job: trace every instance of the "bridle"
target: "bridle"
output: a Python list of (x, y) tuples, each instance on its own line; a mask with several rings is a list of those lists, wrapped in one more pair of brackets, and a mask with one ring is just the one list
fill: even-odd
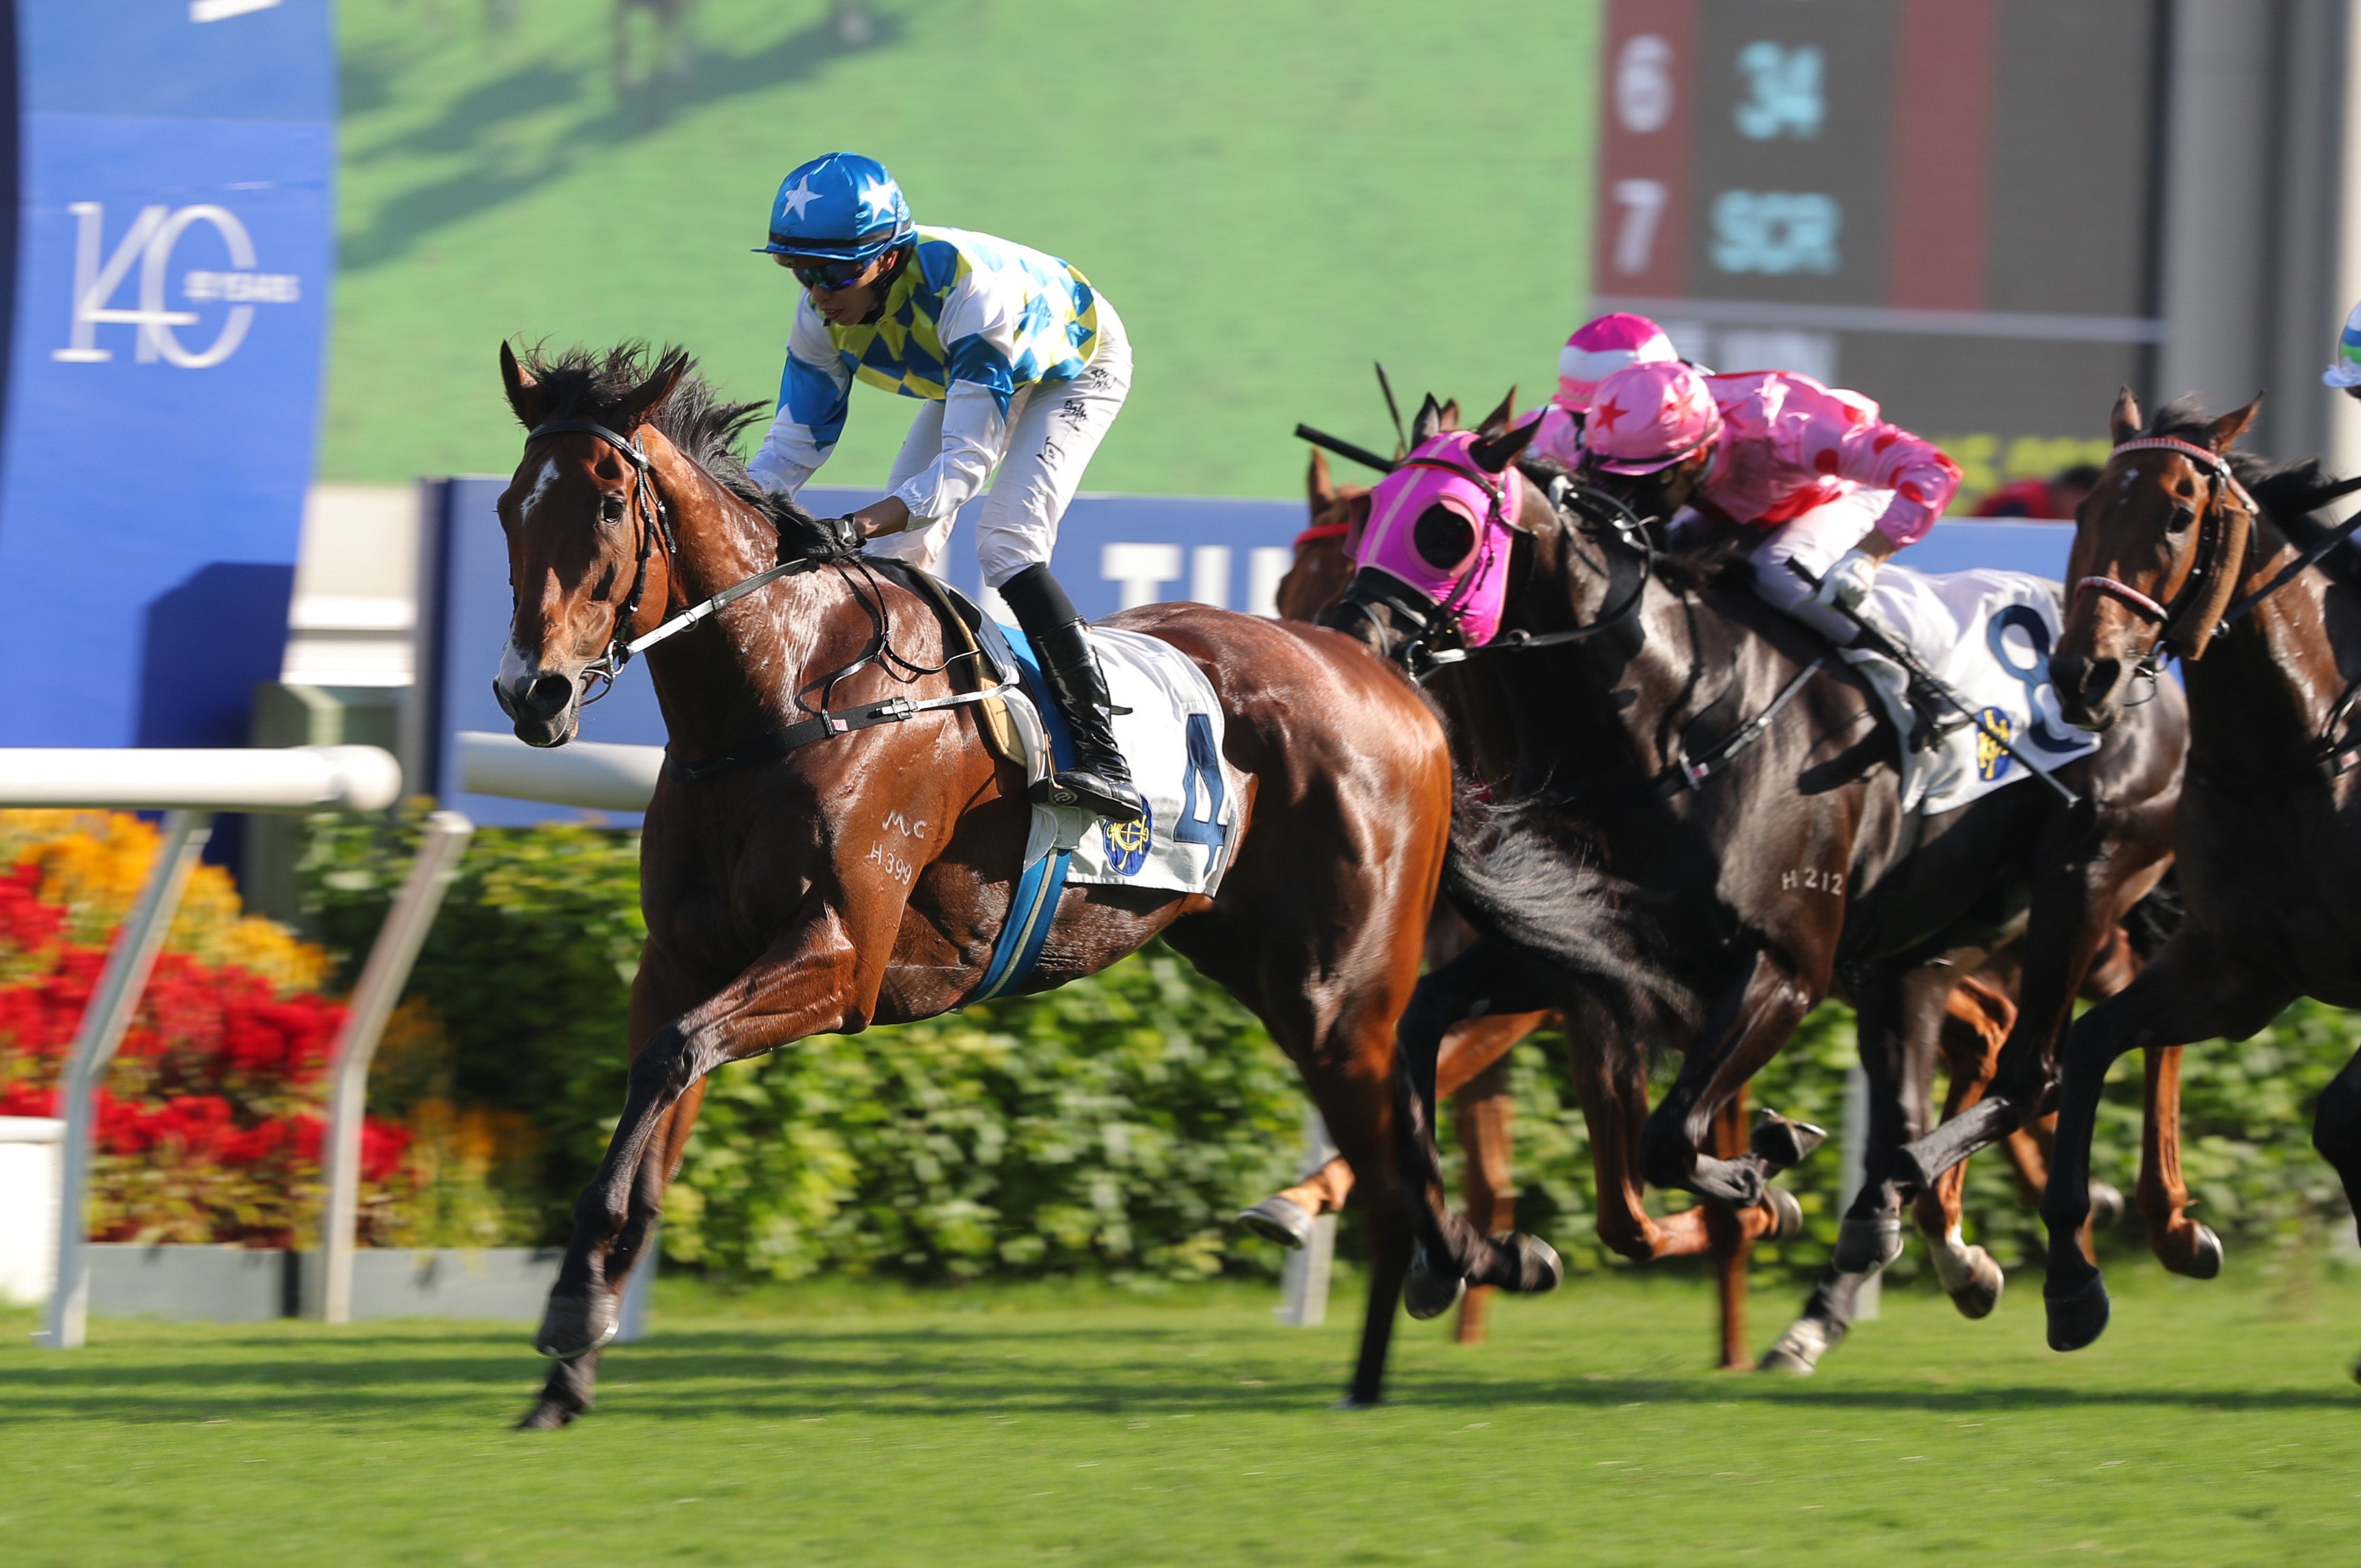
[[(655, 484), (652, 462), (643, 447), (628, 436), (595, 421), (558, 418), (529, 430), (525, 444), (550, 434), (590, 434), (620, 452), (633, 467), (635, 490), (626, 510), (639, 522), (634, 581), (616, 617), (608, 650), (584, 668), (577, 679), (584, 687), (596, 679), (601, 686), (579, 698), (584, 707), (604, 696), (630, 660), (775, 581), (829, 565), (840, 572), (872, 621), (872, 637), (861, 656), (818, 681), (820, 706), (802, 719), (750, 740), (728, 755), (688, 763), (667, 753), (666, 767), (676, 775), (693, 782), (745, 762), (774, 757), (814, 740), (911, 718), (920, 713), (980, 703), (1001, 696), (1017, 684), (1014, 676), (949, 696), (914, 701), (899, 696), (839, 711), (827, 707), (838, 683), (873, 663), (916, 677), (943, 673), (961, 653), (931, 666), (915, 663), (894, 650), (885, 602), (870, 562), (857, 554), (849, 560), (801, 556), (767, 567), (664, 619), (645, 634), (630, 636), (645, 592), (649, 564), (660, 538), (675, 583), (686, 583), (670, 513)], [(509, 699), (495, 679), (495, 692), (505, 710)]]
[[(1526, 652), (1582, 642), (1620, 628), (1638, 613), (1654, 573), (1657, 547), (1644, 521), (1621, 499), (1559, 474), (1553, 476), (1544, 493), (1562, 532), (1569, 512), (1576, 519), (1575, 529), (1587, 537), (1610, 539), (1640, 561), (1639, 577), (1620, 604), (1586, 626), (1536, 635), (1514, 629), (1482, 645), (1431, 648), (1426, 645), (1435, 628), (1430, 624), (1401, 652), (1405, 664), (1422, 683), (1440, 668), (1485, 654)], [(1455, 465), (1432, 458), (1409, 460), (1414, 464), (1469, 473)], [(1499, 518), (1502, 498), (1494, 490), (1495, 519)], [(1449, 612), (1449, 626), (1455, 630), (1457, 615)], [(1461, 584), (1472, 581), (1473, 572), (1462, 576)], [(1436, 609), (1452, 612), (1448, 601)]]
[(2191, 566), (2167, 603), (2114, 578), (2095, 574), (2076, 580), (2074, 596), (2091, 593), (2116, 600), (2160, 629), (2136, 673), (2153, 679), (2166, 657), (2199, 658), (2211, 640), (2246, 615), (2311, 561), (2305, 560), (2255, 594), (2229, 605), (2259, 507), (2223, 455), (2194, 443), (2166, 436), (2147, 436), (2117, 443), (2112, 455), (2147, 450), (2169, 451), (2197, 464), (2208, 476), (2208, 494), (2197, 522), (2198, 535)]

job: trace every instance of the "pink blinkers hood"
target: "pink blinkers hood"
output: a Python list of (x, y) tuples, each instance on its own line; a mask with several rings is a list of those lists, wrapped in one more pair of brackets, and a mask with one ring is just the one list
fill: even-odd
[[(1455, 617), (1463, 642), (1471, 647), (1488, 643), (1499, 631), (1505, 606), (1512, 534), (1507, 513), (1513, 502), (1512, 474), (1492, 475), (1478, 467), (1470, 454), (1477, 434), (1463, 432), (1438, 435), (1419, 445), (1371, 493), (1369, 517), (1362, 532), (1355, 565), (1392, 576)], [(1439, 564), (1422, 553), (1417, 537), (1419, 520), (1436, 505), (1456, 513), (1469, 523), (1474, 543), (1455, 559)]]

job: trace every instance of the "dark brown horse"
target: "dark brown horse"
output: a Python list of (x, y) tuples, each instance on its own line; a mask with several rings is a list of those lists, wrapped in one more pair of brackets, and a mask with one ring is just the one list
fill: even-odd
[[(2234, 449), (2257, 405), (2209, 421), (2191, 399), (2168, 404), (2148, 426), (2127, 391), (2112, 415), (2114, 453), (2081, 509), (2069, 571), (2076, 591), (2051, 667), (2067, 718), (2113, 733), (2148, 710), (2135, 696), (2167, 656), (2182, 659), (2191, 739), (2176, 836), (2186, 920), (2128, 988), (2077, 1022), (2059, 1056), (2057, 1146), (2042, 1213), (2049, 1230), (2048, 1341), (2058, 1350), (2080, 1349), (2104, 1331), (2110, 1308), (2098, 1268), (2073, 1242), (2086, 1212), (2090, 1140), (2107, 1068), (2125, 1051), (2254, 1034), (2299, 996), (2361, 1007), (2361, 796), (2351, 719), (2361, 695), (2361, 570), (2308, 514), (2361, 485), (2326, 477), (2313, 461), (2277, 468)], [(1994, 1108), (1949, 1123), (1914, 1151), (1929, 1173), (2039, 1105), (2050, 1074), (2044, 1056), (2013, 1038)], [(2321, 1096), (2314, 1143), (2361, 1201), (2361, 1063), (2348, 1064)]]
[[(1637, 1057), (1611, 1058), (1598, 1040), (1569, 1034), (1566, 1056), (1596, 1160), (1599, 1235), (1620, 1255), (1642, 1262), (1711, 1252), (1719, 1285), (1721, 1362), (1726, 1368), (1752, 1365), (1745, 1328), (1747, 1233), (1737, 1224), (1712, 1224), (1703, 1207), (1658, 1220), (1645, 1212), (1635, 1136), (1649, 1106), (1644, 1072), (1616, 1083), (1609, 1070), (1641, 1067)], [(1493, 1014), (1458, 1021), (1444, 1036), (1437, 1060), (1437, 1094), (1452, 1097), (1464, 1155), (1463, 1197), (1469, 1223), (1488, 1234), (1513, 1224), (1511, 1115), (1505, 1072), (1507, 1053), (1554, 1014)], [(1911, 1039), (1931, 1056), (1905, 1069), (1915, 1101), (1923, 1104), (1937, 1059), (1947, 1069), (1946, 1117), (1976, 1102), (1987, 1087), (2017, 1012), (2020, 949), (2013, 946), (1954, 984), (1933, 1037)], [(1316, 448), (1308, 480), (1311, 521), (1278, 596), (1282, 615), (1310, 619), (1341, 597), (1352, 576), (1351, 555), (1368, 514), (1368, 487), (1337, 485)], [(1965, 1316), (1982, 1317), (1996, 1304), (2004, 1278), (1996, 1263), (1962, 1238), (1963, 1168), (1920, 1194), (1912, 1211), (1942, 1284)], [(1847, 1331), (1860, 1278), (1831, 1270), (1763, 1365), (1806, 1373)], [(2037, 1204), (2046, 1179), (2045, 1124), (2014, 1133), (2003, 1145), (2024, 1202)], [(1315, 1213), (1340, 1209), (1352, 1187), (1351, 1168), (1340, 1157), (1280, 1196)], [(2134, 943), (2119, 930), (2086, 978), (2084, 992), (2095, 1000), (2122, 988), (2139, 965)], [(1464, 664), (1440, 672), (1430, 685), (1447, 716), (1457, 715), (1482, 673)], [(1474, 933), (1439, 904), (1429, 961), (1439, 965), (1465, 948)], [(1477, 1287), (1461, 1302), (1459, 1341), (1477, 1341), (1488, 1287)], [(1743, 1149), (1740, 1118), (1730, 1114), (1716, 1131), (1717, 1153), (1735, 1155)], [(2174, 1116), (2151, 1132), (2160, 1154), (2150, 1166), (2161, 1169), (2175, 1158)], [(2151, 1078), (2151, 1093), (2173, 1094), (2178, 1065), (2174, 1055)], [(1484, 422), (1489, 432), (1506, 428), (1513, 396)], [(1458, 429), (1456, 402), (1444, 405), (1434, 429)], [(2105, 1223), (2122, 1208), (2121, 1195), (2104, 1189)]]
[[(950, 673), (946, 628), (924, 599), (857, 557), (834, 554), (807, 512), (751, 483), (731, 447), (761, 405), (718, 405), (676, 349), (648, 365), (633, 348), (520, 363), (502, 346), (508, 400), (528, 432), (524, 456), (500, 503), (517, 606), (497, 688), (522, 740), (552, 747), (574, 737), (584, 685), (622, 642), (776, 566), (775, 579), (647, 653), (672, 759), (644, 819), (641, 891), (649, 936), (631, 994), (629, 1094), (605, 1161), (576, 1207), (574, 1234), (536, 1342), (556, 1363), (527, 1427), (558, 1427), (589, 1407), (598, 1350), (615, 1332), (619, 1290), (644, 1245), (713, 1069), (811, 1036), (922, 1018), (959, 1006), (977, 989), (1012, 903), (1029, 822), (1022, 776), (988, 752)], [(1216, 898), (1121, 888), (1069, 887), (1028, 989), (1040, 990), (1101, 969), (1160, 934), (1256, 1013), (1301, 1068), (1349, 1157), (1371, 1179), (1373, 1278), (1352, 1399), (1375, 1401), (1409, 1249), (1385, 1147), (1394, 1024), (1412, 988), (1447, 835), (1451, 768), (1441, 726), (1415, 692), (1347, 638), (1184, 603), (1128, 611), (1117, 623), (1172, 643), (1203, 670), (1226, 713), (1224, 755), (1248, 779), (1231, 865)], [(873, 721), (848, 730), (818, 722), (820, 711)]]
[[(2027, 944), (2022, 1029), (2059, 1027), (2094, 958), (2167, 865), (2182, 739), (2180, 705), (2164, 696), (2111, 745), (2064, 770), (2095, 808), (2070, 812), (2045, 790), (2013, 788), (1916, 821), (1901, 809), (1892, 729), (1875, 698), (1807, 632), (1717, 573), (1716, 558), (1665, 560), (1641, 521), (1576, 487), (1564, 512), (1513, 463), (1531, 428), (1477, 440), (1451, 459), (1498, 477), (1510, 587), (1503, 643), (1468, 656), (1515, 670), (1496, 682), (1510, 720), (1491, 743), (1514, 754), (1517, 795), (1471, 812), (1455, 839), (1445, 889), (1485, 938), (1422, 983), (1403, 1025), (1398, 1162), (1423, 1255), (1409, 1284), (1413, 1312), (1448, 1299), (1458, 1280), (1510, 1284), (1524, 1257), (1474, 1233), (1443, 1201), (1432, 1138), (1436, 1045), (1452, 1022), (1477, 1014), (1567, 1007), (1576, 1028), (1630, 1050), (1668, 1041), (1685, 1051), (1680, 1077), (1646, 1123), (1641, 1161), (1649, 1181), (1752, 1213), (1765, 1206), (1769, 1178), (1801, 1151), (1794, 1124), (1772, 1117), (1742, 1156), (1710, 1151), (1713, 1124), (1810, 1008), (1841, 985), (1856, 1007), (1873, 1097), (1867, 1179), (1841, 1229), (1837, 1262), (1847, 1275), (1874, 1271), (1899, 1247), (1899, 1199), (1891, 1157), (1924, 1120), (1925, 1092), (1910, 1064), (1930, 1060), (1955, 980), (2022, 935)], [(1365, 568), (1339, 610), (1384, 652), (1442, 640), (1436, 607)], [(1456, 541), (1447, 515), (1433, 531), (1439, 546)]]

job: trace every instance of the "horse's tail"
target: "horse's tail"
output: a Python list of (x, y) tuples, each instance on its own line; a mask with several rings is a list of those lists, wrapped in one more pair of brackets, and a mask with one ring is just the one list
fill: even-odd
[(1694, 994), (1648, 957), (1647, 931), (1631, 905), (1631, 887), (1596, 865), (1579, 843), (1569, 844), (1549, 830), (1547, 803), (1532, 797), (1508, 802), (1492, 802), (1462, 783), (1444, 871), (1444, 891), (1463, 916), (1480, 933), (1547, 964), (1583, 985), (1629, 1033), (1628, 1041), (1636, 1049), (1667, 1019), (1693, 1020), (1698, 1010)]

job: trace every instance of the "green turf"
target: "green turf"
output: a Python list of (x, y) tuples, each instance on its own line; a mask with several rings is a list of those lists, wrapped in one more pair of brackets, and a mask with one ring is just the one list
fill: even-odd
[[(2035, 1281), (2021, 1278), (1993, 1320), (1964, 1324), (1938, 1298), (1902, 1294), (1809, 1382), (1705, 1372), (1706, 1295), (1691, 1282), (1612, 1280), (1504, 1307), (1491, 1346), (1455, 1348), (1430, 1324), (1405, 1329), (1393, 1404), (1376, 1412), (1331, 1410), (1351, 1332), (1275, 1327), (1267, 1288), (1189, 1289), (1154, 1299), (1038, 1287), (924, 1296), (843, 1288), (729, 1299), (668, 1286), (653, 1341), (614, 1354), (598, 1412), (561, 1435), (510, 1433), (535, 1369), (517, 1328), (97, 1325), (91, 1348), (67, 1355), (20, 1348), (27, 1314), (8, 1318), (0, 1381), (0, 1557), (12, 1565), (373, 1563), (1259, 1563), (1547, 1562), (1620, 1564), (1989, 1563), (2080, 1552), (2148, 1565), (2349, 1562), (2361, 1469), (2361, 1398), (2343, 1374), (2361, 1331), (2353, 1283), (2291, 1289), (2159, 1280), (2125, 1267), (2116, 1326), (2096, 1348), (2069, 1359), (2043, 1350)], [(1788, 1303), (1758, 1305), (1758, 1342)]]
[[(701, 50), (681, 83), (618, 95), (609, 82), (607, 3), (516, 0), (512, 29), (489, 30), (474, 0), (339, 0), (344, 82), (339, 267), (322, 477), (369, 481), (513, 467), (518, 439), (500, 398), (493, 355), (501, 335), (599, 343), (634, 334), (685, 343), (740, 397), (774, 399), (794, 285), (753, 255), (778, 177), (806, 156), (846, 145), (883, 157), (906, 184), (922, 221), (994, 231), (1071, 258), (1116, 302), (1136, 343), (1136, 390), (1088, 477), (1091, 488), (1204, 494), (1298, 494), (1304, 452), (1288, 434), (1298, 419), (1389, 445), (1369, 361), (1382, 357), (1412, 394), (1430, 386), (1488, 405), (1515, 379), (1538, 401), (1586, 290), (1596, 4), (1501, 0), (1481, 6), (1382, 0), (1278, 5), (1225, 0), (1167, 6), (1089, 0), (870, 0), (880, 24), (868, 45), (847, 49), (824, 27), (824, 0), (702, 0), (695, 23)], [(862, 388), (831, 478), (880, 484), (910, 405)]]

